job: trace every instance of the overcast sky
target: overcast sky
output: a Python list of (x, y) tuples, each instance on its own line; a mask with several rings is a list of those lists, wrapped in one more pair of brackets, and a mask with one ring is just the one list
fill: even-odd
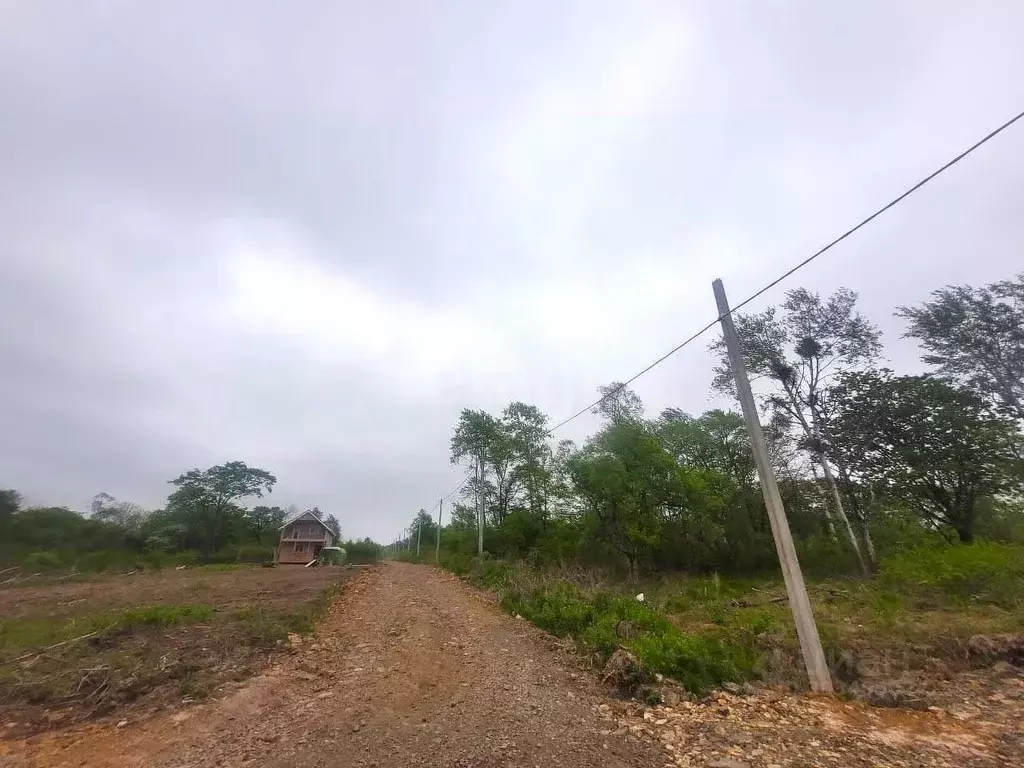
[[(448, 441), (461, 407), (498, 410), (513, 398), (536, 404), (557, 421), (593, 400), (598, 385), (629, 376), (715, 316), (710, 280), (722, 276), (734, 304), (1024, 107), (1024, 5), (1017, 2), (684, 2), (517, 0), (513, 2), (2, 0), (0, 21), (0, 486), (20, 489), (30, 502), (84, 508), (98, 490), (151, 507), (163, 505), (169, 479), (188, 469), (238, 459), (271, 470), (279, 479), (273, 502), (319, 507), (340, 517), (345, 534), (386, 539), (461, 478), (448, 461)], [(982, 283), (1010, 276), (1024, 264), (1024, 126), (1020, 124), (752, 306), (761, 309), (798, 284), (826, 292), (845, 285), (861, 292), (863, 311), (882, 327), (893, 366), (917, 370), (917, 352), (891, 311), (948, 282)], [(670, 403), (696, 413), (710, 406), (711, 359), (701, 339), (635, 384), (653, 414)], [(595, 425), (588, 416), (558, 435), (580, 439)]]

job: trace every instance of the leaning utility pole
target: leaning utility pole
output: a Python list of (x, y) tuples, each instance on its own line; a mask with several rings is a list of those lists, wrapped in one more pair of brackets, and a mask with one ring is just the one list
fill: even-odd
[(477, 511), (478, 533), (478, 556), (482, 558), (484, 550), (483, 546), (484, 506), (483, 475), (483, 463), (482, 456), (478, 456), (477, 461)]
[(756, 465), (793, 616), (812, 691), (832, 693), (833, 688), (781, 497), (767, 450), (757, 410), (746, 372), (740, 343), (736, 333), (722, 281), (717, 278), (712, 284), (742, 412), (746, 422)]
[(439, 563), (439, 556), (443, 511), (443, 503), (444, 499), (442, 498), (439, 502), (438, 526), (436, 538), (436, 542), (435, 563)]

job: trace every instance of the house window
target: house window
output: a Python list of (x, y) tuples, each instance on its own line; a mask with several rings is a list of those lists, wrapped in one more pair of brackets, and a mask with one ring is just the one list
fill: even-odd
[(307, 545), (304, 541), (300, 543), (296, 543), (292, 546), (294, 546), (294, 553), (303, 553), (306, 551)]

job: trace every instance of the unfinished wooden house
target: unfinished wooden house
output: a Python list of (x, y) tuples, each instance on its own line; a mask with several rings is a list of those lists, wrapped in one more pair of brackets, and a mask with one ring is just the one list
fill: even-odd
[(307, 564), (317, 559), (322, 549), (333, 545), (333, 535), (327, 526), (311, 512), (305, 512), (281, 526), (275, 561), (280, 564)]

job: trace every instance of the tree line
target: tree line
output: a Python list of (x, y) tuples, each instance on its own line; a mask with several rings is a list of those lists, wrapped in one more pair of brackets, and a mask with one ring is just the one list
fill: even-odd
[[(813, 568), (873, 571), (881, 551), (924, 541), (972, 542), (976, 537), (1024, 541), (1024, 274), (983, 287), (953, 286), (937, 290), (920, 306), (896, 308), (895, 315), (906, 322), (905, 336), (917, 339), (928, 374), (904, 375), (883, 366), (881, 331), (857, 310), (857, 293), (844, 289), (825, 297), (803, 288), (787, 291), (784, 301), (761, 312), (733, 316), (762, 416), (769, 450), (802, 560)], [(716, 409), (695, 415), (670, 406), (652, 419), (635, 391), (614, 382), (600, 389), (600, 429), (582, 444), (548, 439), (549, 419), (536, 406), (514, 401), (498, 414), (465, 408), (456, 424), (450, 446), (452, 463), (466, 467), (469, 477), (441, 535), (444, 551), (469, 555), (477, 549), (477, 491), (484, 495), (484, 549), (495, 555), (614, 566), (630, 573), (671, 569), (751, 572), (775, 566), (775, 552), (743, 419), (734, 409)], [(712, 389), (735, 400), (734, 383), (722, 339), (709, 345), (718, 360)], [(432, 548), (436, 542), (437, 523), (422, 509), (410, 529)]]
[[(272, 492), (276, 479), (269, 471), (236, 460), (202, 470), (193, 469), (170, 481), (173, 488), (163, 509), (147, 510), (131, 501), (120, 501), (103, 491), (94, 497), (87, 516), (65, 507), (24, 507), (21, 496), (14, 490), (0, 491), (0, 563), (22, 563), (44, 567), (76, 566), (92, 570), (124, 565), (140, 560), (151, 565), (167, 562), (262, 562), (272, 560), (281, 525), (304, 510), (259, 504), (245, 507), (243, 500), (261, 499)], [(377, 559), (377, 545), (368, 540), (348, 542), (347, 547), (358, 560)], [(323, 521), (339, 542), (342, 534), (338, 518), (315, 507), (307, 510)]]

